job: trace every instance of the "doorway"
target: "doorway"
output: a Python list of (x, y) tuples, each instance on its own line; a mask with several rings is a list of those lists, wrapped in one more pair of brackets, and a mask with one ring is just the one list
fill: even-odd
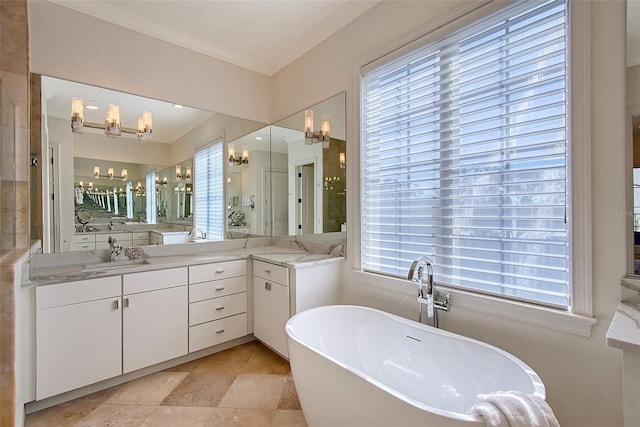
[(315, 234), (315, 163), (310, 163), (296, 166), (296, 192), (295, 196), (296, 202), (296, 234)]

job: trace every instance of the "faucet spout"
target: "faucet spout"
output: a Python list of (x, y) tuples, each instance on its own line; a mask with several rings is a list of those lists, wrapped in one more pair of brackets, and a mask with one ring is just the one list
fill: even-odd
[(110, 260), (111, 262), (115, 262), (122, 251), (122, 246), (118, 244), (117, 243), (116, 239), (111, 236), (109, 236), (108, 241), (110, 248), (111, 253), (110, 256)]
[(433, 275), (433, 264), (429, 257), (423, 256), (413, 261), (408, 272), (407, 279), (410, 280), (418, 286), (418, 294), (419, 312), (418, 321), (421, 322), (422, 318), (423, 306), (426, 306), (426, 318), (427, 324), (436, 327), (438, 326), (437, 315), (434, 309), (434, 305), (433, 286), (434, 282)]

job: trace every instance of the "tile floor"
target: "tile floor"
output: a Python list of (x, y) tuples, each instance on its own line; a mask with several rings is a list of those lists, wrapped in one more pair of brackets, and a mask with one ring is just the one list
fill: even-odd
[(65, 403), (27, 415), (24, 427), (91, 427), (95, 426), (124, 427), (216, 427), (229, 426), (272, 427), (306, 426), (291, 374), (289, 363), (257, 341), (253, 341), (182, 365), (159, 372)]

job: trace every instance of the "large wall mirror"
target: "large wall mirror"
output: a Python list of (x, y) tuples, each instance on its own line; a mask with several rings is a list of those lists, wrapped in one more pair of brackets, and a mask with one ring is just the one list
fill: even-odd
[[(154, 224), (158, 226), (176, 225), (190, 231), (193, 223), (194, 201), (193, 157), (195, 150), (220, 137), (232, 140), (265, 128), (266, 124), (171, 103), (50, 77), (41, 76), (43, 131), (43, 152), (52, 160), (43, 162), (43, 186), (48, 197), (43, 197), (43, 252), (71, 251), (76, 232), (107, 231), (110, 224), (120, 225), (149, 224), (148, 229)], [(121, 133), (118, 137), (106, 135), (104, 126), (110, 105), (119, 105)], [(81, 132), (72, 132), (72, 98), (83, 99), (82, 117), (83, 125)], [(152, 112), (151, 135), (137, 135), (138, 121), (144, 111)], [(263, 142), (269, 147), (269, 136), (267, 131)], [(80, 218), (90, 218), (90, 222), (81, 220), (77, 214), (86, 211)]]
[[(43, 249), (44, 253), (73, 250), (74, 236), (80, 232), (108, 230), (110, 224), (170, 226), (182, 226), (184, 230), (192, 229), (196, 186), (193, 156), (197, 149), (220, 137), (224, 138), (224, 192), (225, 238), (234, 238), (249, 235), (284, 236), (325, 235), (344, 240), (346, 224), (346, 181), (345, 94), (341, 93), (271, 125), (224, 115), (50, 77), (42, 76), (43, 149), (52, 161), (43, 163), (43, 188), (48, 189), (47, 197), (43, 197)], [(108, 136), (104, 130), (109, 105), (119, 105), (121, 136)], [(83, 99), (83, 127), (81, 132), (72, 131), (72, 98)], [(150, 138), (140, 138), (136, 133), (138, 119), (146, 111), (152, 111), (152, 130)], [(315, 121), (311, 133), (305, 136), (305, 111), (314, 111)], [(323, 129), (325, 117), (328, 117), (330, 129)]]

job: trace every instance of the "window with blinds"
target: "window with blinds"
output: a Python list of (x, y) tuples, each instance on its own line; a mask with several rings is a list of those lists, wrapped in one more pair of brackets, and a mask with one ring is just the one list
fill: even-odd
[(367, 271), (406, 278), (411, 261), (426, 254), (435, 262), (435, 283), (557, 307), (570, 306), (569, 264), (568, 184), (567, 5), (565, 1), (519, 2), (512, 6), (393, 60), (382, 59), (362, 71), (362, 268)]
[(223, 143), (221, 139), (196, 151), (194, 159), (194, 218), (194, 227), (199, 229), (206, 234), (208, 239), (224, 239), (224, 207), (223, 164)]
[(145, 183), (146, 191), (145, 189), (146, 203), (146, 222), (149, 224), (155, 224), (156, 222), (156, 180), (156, 174), (154, 170), (147, 172), (145, 179)]

